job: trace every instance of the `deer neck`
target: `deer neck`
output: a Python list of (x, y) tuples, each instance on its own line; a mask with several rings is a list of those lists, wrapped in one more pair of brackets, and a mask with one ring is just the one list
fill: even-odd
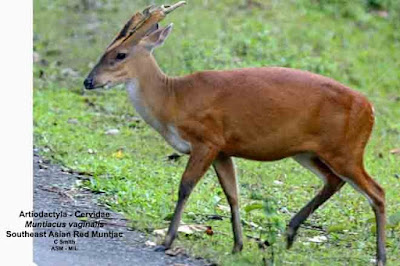
[(128, 81), (126, 87), (130, 98), (137, 112), (144, 120), (148, 124), (161, 134), (172, 147), (183, 153), (188, 153), (190, 150), (190, 144), (181, 138), (176, 128), (174, 121), (174, 110), (176, 110), (176, 101), (173, 86), (173, 79), (164, 74), (156, 62), (152, 55), (136, 60), (137, 61), (135, 72), (137, 73), (137, 77)]
[(169, 79), (161, 70), (152, 56), (148, 55), (136, 59), (136, 63), (133, 67), (136, 74), (136, 78), (130, 79), (127, 83), (127, 89), (129, 96), (137, 111), (143, 118), (147, 122), (152, 126), (156, 128), (152, 120), (156, 119), (160, 123), (169, 122), (170, 119), (168, 111), (173, 101), (173, 95), (170, 95), (170, 91), (167, 86), (168, 80)]
[[(163, 116), (165, 112), (165, 105), (171, 101), (171, 96), (167, 87), (168, 79), (169, 79), (162, 71), (159, 67), (157, 63), (152, 55), (147, 55), (137, 58), (135, 61), (134, 71), (136, 72), (136, 78), (132, 79), (128, 81), (128, 90), (130, 97), (134, 96), (139, 98), (143, 105), (150, 109), (153, 114), (159, 116)], [(134, 100), (137, 101), (138, 99)]]

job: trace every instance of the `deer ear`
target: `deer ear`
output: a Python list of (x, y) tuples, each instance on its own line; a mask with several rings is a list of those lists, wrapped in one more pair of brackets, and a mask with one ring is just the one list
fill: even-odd
[(145, 41), (146, 45), (147, 48), (152, 51), (155, 48), (162, 45), (166, 39), (169, 35), (172, 30), (173, 26), (173, 24), (172, 23), (167, 26), (167, 27), (160, 29), (157, 30), (153, 32), (147, 36)]

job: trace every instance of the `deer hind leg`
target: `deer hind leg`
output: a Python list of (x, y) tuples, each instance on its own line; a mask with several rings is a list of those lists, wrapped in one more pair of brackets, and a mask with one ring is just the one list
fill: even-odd
[(345, 182), (339, 177), (334, 173), (315, 155), (307, 153), (304, 153), (293, 157), (297, 162), (318, 176), (324, 181), (324, 185), (317, 195), (298, 212), (291, 220), (288, 227), (287, 232), (287, 248), (289, 249), (292, 245), (298, 229), (303, 222), (320, 206), (325, 202), (343, 186)]
[(377, 265), (382, 266), (386, 264), (385, 237), (385, 225), (386, 221), (385, 214), (385, 193), (381, 186), (375, 181), (374, 181), (366, 171), (363, 166), (362, 160), (357, 161), (351, 160), (345, 160), (337, 157), (327, 160), (333, 170), (344, 180), (353, 186), (353, 187), (367, 198), (375, 214), (377, 233), (376, 243), (377, 249)]
[(219, 155), (214, 162), (213, 165), (217, 175), (220, 183), (226, 196), (231, 209), (231, 218), (232, 228), (234, 236), (234, 242), (233, 253), (241, 251), (243, 246), (242, 234), (242, 230), (240, 216), (239, 212), (238, 195), (237, 182), (234, 167), (233, 161), (230, 157), (219, 154)]

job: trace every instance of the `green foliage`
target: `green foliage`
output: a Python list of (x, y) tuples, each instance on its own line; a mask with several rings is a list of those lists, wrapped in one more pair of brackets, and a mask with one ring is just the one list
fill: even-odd
[[(377, 118), (375, 129), (366, 153), (365, 162), (368, 171), (386, 190), (388, 221), (387, 241), (389, 265), (398, 265), (400, 261), (398, 256), (400, 227), (398, 220), (400, 181), (394, 177), (400, 175), (399, 164), (400, 156), (390, 153), (391, 148), (400, 148), (400, 25), (398, 0), (322, 1), (258, 1), (261, 5), (249, 5), (255, 1), (209, 0), (205, 1), (192, 1), (169, 17), (162, 24), (174, 22), (174, 30), (164, 46), (156, 51), (157, 60), (164, 71), (171, 75), (181, 75), (205, 69), (222, 69), (276, 65), (303, 69), (329, 76), (365, 94), (374, 104)], [(69, 168), (92, 173), (94, 177), (82, 185), (102, 195), (102, 202), (114, 210), (125, 214), (132, 222), (132, 227), (146, 232), (167, 227), (176, 202), (179, 179), (188, 158), (182, 157), (176, 161), (169, 161), (166, 157), (174, 151), (159, 136), (138, 118), (124, 92), (118, 89), (82, 92), (82, 83), (85, 76), (116, 33), (133, 12), (146, 6), (151, 1), (98, 1), (34, 0), (34, 50), (40, 57), (34, 65), (34, 138), (43, 155)], [(290, 251), (285, 251), (284, 226), (297, 211), (317, 192), (320, 185), (315, 177), (290, 160), (268, 163), (253, 162), (237, 159), (236, 163), (240, 180), (241, 212), (244, 224), (245, 246), (241, 255), (229, 255), (232, 244), (230, 219), (226, 200), (213, 172), (208, 172), (190, 197), (183, 220), (187, 223), (200, 223), (212, 226), (214, 233), (212, 237), (200, 234), (187, 238), (180, 236), (177, 243), (195, 255), (205, 256), (222, 265), (259, 265), (264, 263), (318, 265), (369, 264), (375, 253), (375, 235), (370, 231), (375, 217), (363, 196), (347, 185), (325, 205), (307, 220), (308, 226), (299, 230), (299, 237)], [(320, 229), (329, 236), (327, 243), (312, 243), (307, 239), (321, 234)], [(119, 129), (119, 135), (105, 135), (108, 129)], [(255, 239), (267, 240), (270, 245), (261, 247)], [(223, 220), (209, 220), (210, 215), (221, 216)]]
[(272, 198), (268, 198), (264, 200), (264, 210), (266, 217), (266, 229), (263, 230), (266, 236), (266, 243), (268, 243), (270, 254), (270, 258), (269, 260), (272, 265), (275, 261), (276, 247), (277, 237), (282, 234), (285, 227), (285, 224), (281, 216), (278, 212), (278, 206), (276, 200)]

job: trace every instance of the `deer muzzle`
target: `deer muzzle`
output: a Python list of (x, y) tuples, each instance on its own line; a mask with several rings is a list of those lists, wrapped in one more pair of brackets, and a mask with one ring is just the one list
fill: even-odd
[(91, 77), (87, 77), (84, 81), (84, 83), (83, 83), (86, 89), (91, 90), (89, 89), (94, 89), (94, 87), (93, 78)]

